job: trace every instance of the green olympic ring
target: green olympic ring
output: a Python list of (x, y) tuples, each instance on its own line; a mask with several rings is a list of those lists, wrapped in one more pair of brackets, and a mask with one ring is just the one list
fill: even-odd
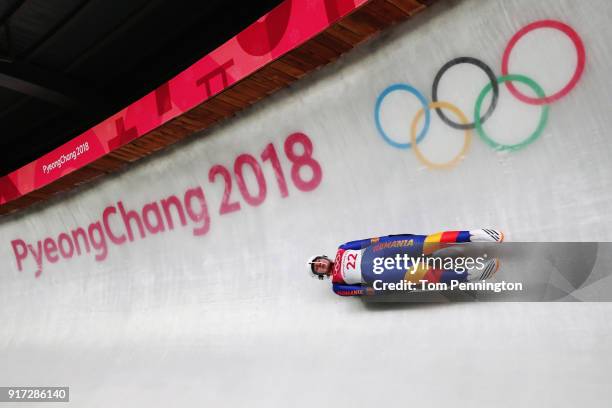
[[(475, 109), (475, 119), (474, 121), (475, 127), (481, 139), (494, 149), (502, 151), (505, 150), (515, 151), (523, 148), (534, 142), (542, 133), (548, 119), (549, 105), (542, 105), (542, 109), (538, 125), (534, 132), (526, 139), (518, 143), (510, 145), (500, 143), (492, 139), (483, 129), (481, 118), (481, 110), (482, 104), (487, 94), (492, 88), (492, 84), (489, 82), (480, 93), (476, 102)], [(539, 98), (545, 98), (545, 93), (541, 87), (533, 80), (525, 76), (516, 74), (508, 74), (510, 75), (501, 76), (496, 79), (499, 84), (506, 82), (520, 82), (529, 86), (536, 93)]]

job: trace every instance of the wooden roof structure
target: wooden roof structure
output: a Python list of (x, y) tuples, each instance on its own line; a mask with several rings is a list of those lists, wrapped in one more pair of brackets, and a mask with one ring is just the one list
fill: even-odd
[(0, 215), (5, 215), (47, 200), (59, 193), (69, 191), (75, 187), (114, 172), (145, 157), (149, 156), (197, 132), (229, 118), (260, 100), (289, 85), (315, 70), (332, 62), (345, 53), (389, 27), (408, 19), (428, 6), (434, 0), (371, 0), (364, 5), (335, 23), (302, 45), (296, 48), (189, 111), (93, 162), (41, 188), (0, 206)]

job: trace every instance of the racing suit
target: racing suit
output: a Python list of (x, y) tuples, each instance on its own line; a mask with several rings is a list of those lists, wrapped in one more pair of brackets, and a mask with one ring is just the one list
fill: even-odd
[(435, 255), (445, 248), (456, 244), (472, 242), (502, 242), (504, 237), (502, 232), (490, 229), (481, 229), (469, 231), (449, 231), (428, 235), (400, 234), (347, 242), (338, 248), (334, 262), (332, 276), (333, 291), (340, 296), (347, 296), (364, 295), (369, 288), (366, 284), (371, 283), (377, 279), (382, 279), (386, 282), (398, 282), (402, 280), (415, 282), (424, 281), (436, 283), (440, 282), (463, 281), (475, 279), (487, 279), (495, 273), (498, 264), (486, 268), (480, 273), (475, 276), (468, 273), (460, 273), (454, 270), (429, 268), (422, 264), (407, 269), (399, 268), (387, 268), (382, 276), (373, 271), (373, 260), (377, 257), (393, 257), (399, 254), (414, 257)]

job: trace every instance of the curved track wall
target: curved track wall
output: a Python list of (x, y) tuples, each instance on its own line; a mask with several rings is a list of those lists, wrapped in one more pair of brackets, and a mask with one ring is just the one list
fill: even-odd
[[(601, 404), (606, 400), (612, 333), (609, 304), (477, 304), (378, 306), (335, 297), (326, 285), (307, 278), (304, 263), (309, 254), (329, 252), (346, 240), (392, 233), (497, 227), (513, 241), (609, 241), (612, 237), (612, 221), (606, 213), (612, 205), (612, 178), (608, 76), (611, 4), (603, 0), (577, 3), (569, 1), (467, 1), (438, 3), (408, 24), (399, 26), (332, 65), (195, 139), (83, 190), (0, 222), (0, 322), (0, 383), (7, 385), (70, 385), (72, 402), (79, 406), (168, 406), (196, 401), (228, 404), (311, 406), (322, 401), (354, 406), (397, 401), (444, 405), (460, 399), (479, 405), (494, 402), (499, 406)], [(497, 102), (480, 130), (491, 138), (488, 143), (478, 129), (466, 132), (446, 125), (433, 110), (419, 115), (414, 132), (420, 156), (410, 144), (411, 125), (422, 102), (431, 103), (433, 82), (441, 67), (459, 57), (476, 58), (501, 77), (505, 49), (515, 34), (530, 28), (508, 52), (508, 71), (524, 96), (554, 95), (571, 82), (570, 92), (544, 105), (518, 100), (500, 80)], [(440, 74), (437, 94), (449, 119), (473, 121), (477, 99), (482, 92), (482, 114), (489, 109), (494, 89), (486, 90), (488, 80), (482, 64), (461, 63)], [(563, 22), (551, 28), (527, 26), (542, 19)], [(451, 161), (444, 169), (431, 167)], [(508, 392), (500, 401), (500, 388)]]

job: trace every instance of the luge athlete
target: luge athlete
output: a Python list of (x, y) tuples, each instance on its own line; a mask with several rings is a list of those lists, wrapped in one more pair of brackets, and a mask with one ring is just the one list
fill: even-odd
[[(466, 267), (450, 269), (432, 266), (425, 258), (441, 256), (446, 249), (456, 244), (475, 242), (503, 242), (504, 236), (502, 232), (491, 229), (479, 229), (468, 231), (449, 231), (428, 235), (400, 234), (347, 242), (339, 247), (333, 260), (324, 255), (311, 256), (307, 264), (309, 272), (315, 277), (322, 279), (331, 277), (334, 293), (343, 296), (364, 295), (374, 281), (378, 280), (391, 283), (404, 281), (417, 282), (448, 283), (452, 281), (470, 281), (487, 279), (494, 275), (500, 265), (498, 259), (489, 259), (478, 264)], [(393, 262), (384, 263), (389, 258)]]

